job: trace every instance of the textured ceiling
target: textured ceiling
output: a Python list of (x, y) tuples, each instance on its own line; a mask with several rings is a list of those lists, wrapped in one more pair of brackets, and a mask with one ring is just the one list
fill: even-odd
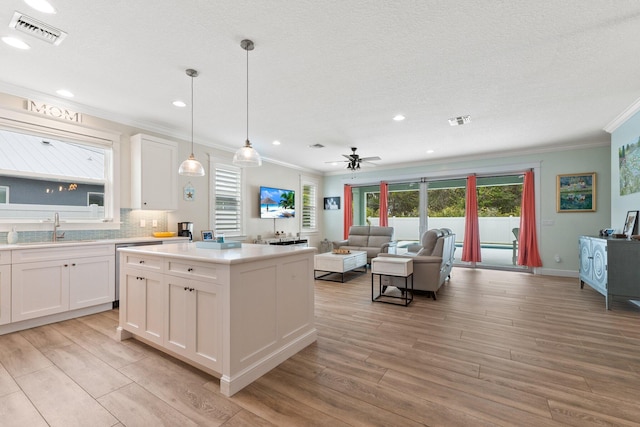
[[(183, 70), (195, 67), (201, 74), (195, 80), (195, 143), (237, 149), (246, 138), (246, 54), (239, 44), (244, 37), (254, 40), (256, 48), (249, 55), (249, 138), (263, 157), (317, 171), (331, 172), (344, 169), (326, 162), (341, 159), (355, 145), (361, 156), (380, 156), (379, 166), (536, 149), (542, 147), (594, 145), (610, 139), (603, 128), (640, 97), (640, 36), (640, 3), (636, 0), (505, 1), (363, 0), (229, 1), (112, 0), (108, 1), (50, 0), (59, 12), (50, 16), (31, 10), (22, 0), (4, 0), (0, 12), (0, 36), (18, 35), (33, 47), (21, 52), (0, 43), (0, 90), (20, 96), (36, 96), (91, 114), (190, 140), (190, 108), (178, 109), (170, 103), (176, 99), (190, 100), (190, 81)], [(7, 26), (16, 9), (69, 33), (59, 47), (16, 33)], [(447, 118), (469, 114), (472, 121), (466, 126), (450, 127)], [(72, 102), (55, 98), (56, 89), (66, 88), (77, 94)], [(407, 117), (402, 123), (391, 120), (399, 112)], [(320, 143), (326, 148), (312, 149), (307, 146)]]

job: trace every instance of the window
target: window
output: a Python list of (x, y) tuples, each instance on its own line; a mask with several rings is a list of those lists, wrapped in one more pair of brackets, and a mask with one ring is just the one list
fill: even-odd
[[(23, 224), (21, 230), (42, 230), (53, 218), (55, 212), (59, 213), (60, 219), (66, 222), (66, 229), (119, 229), (119, 134), (88, 128), (78, 125), (37, 117), (19, 112), (0, 109), (0, 188), (7, 188), (0, 193), (0, 229), (4, 230), (8, 225)], [(90, 193), (102, 193), (102, 202), (88, 206)]]
[(92, 192), (88, 192), (87, 195), (87, 206), (95, 205), (98, 206), (104, 206), (104, 193)]
[(9, 187), (7, 186), (0, 186), (0, 204), (5, 204), (9, 203)]
[(304, 181), (302, 183), (302, 222), (301, 229), (304, 231), (317, 231), (317, 186), (314, 182)]
[(228, 236), (238, 236), (243, 233), (242, 214), (242, 179), (241, 169), (233, 166), (218, 164), (212, 164), (213, 171), (210, 173), (211, 179), (215, 182), (211, 183), (212, 193), (211, 201), (213, 205), (211, 223), (216, 232), (224, 233)]

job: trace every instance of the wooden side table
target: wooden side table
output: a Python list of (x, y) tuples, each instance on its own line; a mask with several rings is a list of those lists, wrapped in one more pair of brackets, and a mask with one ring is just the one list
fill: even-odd
[[(409, 258), (377, 257), (371, 260), (371, 271), (372, 301), (408, 306), (413, 299), (413, 260)], [(388, 295), (383, 293), (382, 276), (388, 276), (403, 277), (405, 282), (404, 288), (399, 288), (403, 296)], [(376, 297), (375, 290), (374, 279), (378, 275), (378, 293)], [(410, 280), (410, 289), (409, 286), (409, 278)]]

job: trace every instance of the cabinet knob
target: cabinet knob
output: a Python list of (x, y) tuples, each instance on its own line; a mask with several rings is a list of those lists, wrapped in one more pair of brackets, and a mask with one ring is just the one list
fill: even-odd
[(64, 264), (64, 267), (68, 267), (68, 264)]
[(189, 291), (192, 292), (194, 291), (194, 288), (189, 288)]
[(189, 272), (192, 272), (194, 269), (190, 267), (186, 270)]
[(184, 289), (186, 292), (189, 288), (188, 287), (184, 287)]
[(139, 263), (140, 264), (144, 264), (145, 261), (144, 260), (140, 260)]
[(72, 266), (76, 266), (76, 263), (72, 263)]

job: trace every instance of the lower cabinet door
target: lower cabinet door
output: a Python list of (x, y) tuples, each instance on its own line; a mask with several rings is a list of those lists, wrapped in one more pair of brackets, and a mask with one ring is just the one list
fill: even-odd
[(70, 296), (70, 309), (75, 309), (97, 305), (114, 301), (115, 297), (115, 260), (114, 256), (104, 256), (80, 259), (70, 262), (69, 266), (70, 276), (69, 288)]
[(11, 265), (0, 265), (0, 326), (11, 322)]
[(163, 344), (164, 338), (164, 298), (163, 277), (161, 273), (129, 269), (124, 272), (124, 280), (121, 280), (120, 317), (120, 323), (125, 329), (150, 341), (159, 344)]
[(51, 261), (17, 264), (12, 265), (12, 305), (11, 316), (12, 322), (21, 321), (67, 311), (69, 307), (69, 265), (67, 261)]
[(209, 282), (170, 276), (165, 276), (167, 297), (167, 305), (166, 310), (168, 314), (165, 347), (217, 372), (221, 372), (222, 368), (221, 352), (222, 346), (222, 311), (220, 286)]

